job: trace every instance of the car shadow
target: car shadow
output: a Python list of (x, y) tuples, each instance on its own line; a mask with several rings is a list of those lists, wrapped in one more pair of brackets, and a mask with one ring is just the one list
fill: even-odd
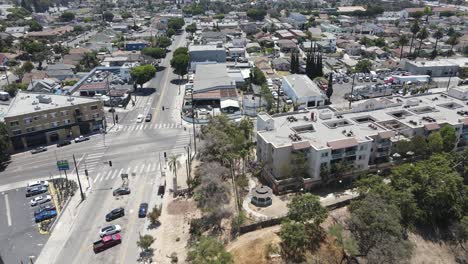
[(170, 81), (172, 83), (170, 84), (179, 85), (183, 85), (187, 83), (187, 80), (185, 79), (174, 79)]

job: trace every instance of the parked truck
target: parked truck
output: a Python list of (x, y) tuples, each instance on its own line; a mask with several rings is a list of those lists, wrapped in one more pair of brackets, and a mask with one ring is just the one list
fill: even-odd
[(101, 239), (93, 243), (93, 249), (96, 254), (105, 250), (121, 243), (121, 235), (117, 233), (116, 234), (105, 236)]
[(410, 75), (406, 76), (400, 75), (394, 75), (391, 77), (392, 83), (397, 84), (405, 84), (424, 83), (429, 83), (430, 81), (430, 76), (428, 75)]

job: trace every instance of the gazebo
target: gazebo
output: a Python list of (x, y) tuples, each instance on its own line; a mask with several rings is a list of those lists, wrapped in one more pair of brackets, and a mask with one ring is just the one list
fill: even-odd
[(272, 203), (272, 189), (267, 186), (262, 185), (255, 187), (252, 194), (251, 203), (259, 207), (266, 207), (271, 205)]

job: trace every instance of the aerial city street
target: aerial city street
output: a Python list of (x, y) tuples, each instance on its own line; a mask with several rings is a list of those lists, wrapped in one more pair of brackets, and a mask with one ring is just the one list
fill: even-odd
[(0, 264), (165, 263), (220, 264), (239, 263), (468, 263), (468, 86), (468, 6), (465, 0), (423, 1), (419, 0), (333, 1), (312, 0), (206, 1), (186, 1), (4, 0), (0, 8)]

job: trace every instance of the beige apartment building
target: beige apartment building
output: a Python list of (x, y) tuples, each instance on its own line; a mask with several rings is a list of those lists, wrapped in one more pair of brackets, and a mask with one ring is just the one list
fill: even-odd
[(4, 116), (4, 120), (12, 143), (12, 151), (17, 151), (44, 145), (56, 143), (83, 135), (98, 131), (105, 127), (105, 118), (102, 101), (93, 98), (46, 94), (19, 92), (13, 100)]

